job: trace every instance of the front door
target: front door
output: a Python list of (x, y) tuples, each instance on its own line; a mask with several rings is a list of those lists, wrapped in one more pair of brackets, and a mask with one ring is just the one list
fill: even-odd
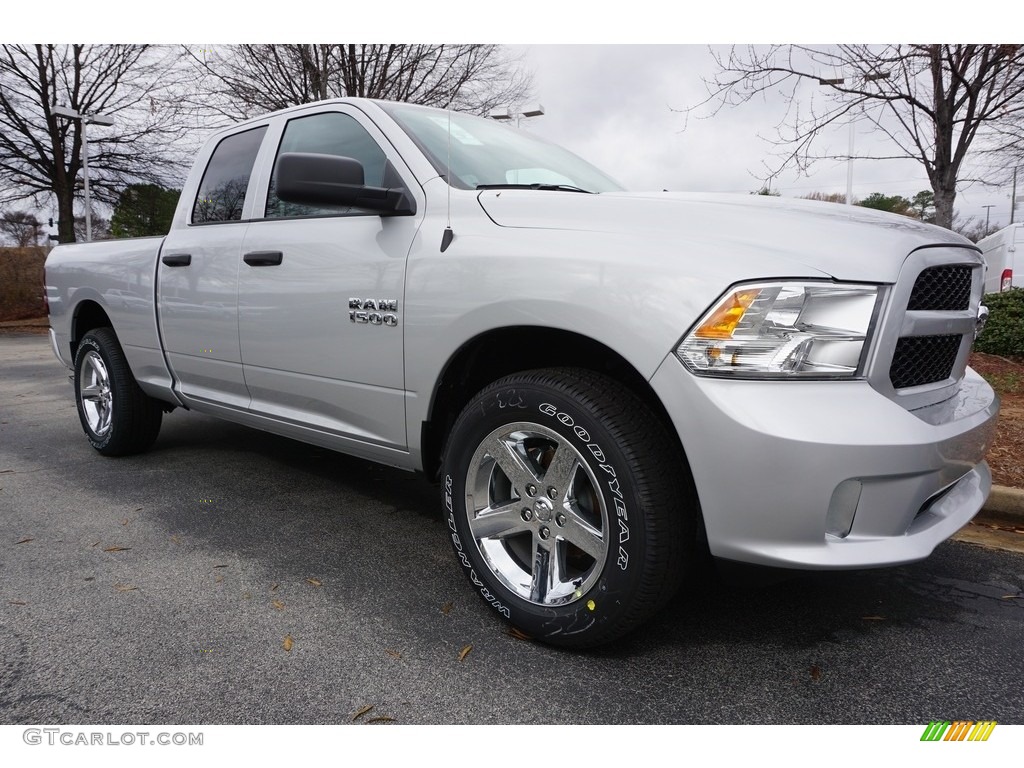
[[(361, 209), (322, 209), (279, 201), (271, 174), (263, 219), (252, 221), (244, 236), (238, 284), (239, 336), (245, 379), (254, 413), (342, 438), (353, 452), (361, 453), (357, 444), (394, 449), (406, 449), (403, 333), (405, 264), (422, 215), (388, 217)], [(300, 113), (285, 124), (278, 152), (310, 152), (351, 157), (362, 162), (368, 186), (392, 185), (399, 161), (375, 126), (356, 109), (337, 104), (326, 111)], [(404, 183), (413, 176), (404, 171)]]

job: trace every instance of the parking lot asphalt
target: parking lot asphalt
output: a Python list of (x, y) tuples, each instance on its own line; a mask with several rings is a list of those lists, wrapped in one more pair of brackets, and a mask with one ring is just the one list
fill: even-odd
[(450, 552), (436, 488), (419, 477), (187, 412), (170, 413), (153, 451), (141, 456), (110, 460), (93, 452), (82, 435), (66, 373), (55, 361), (44, 336), (6, 335), (0, 346), (0, 723), (403, 723), (410, 724), (924, 723), (940, 718), (1024, 723), (1024, 556), (956, 542), (945, 543), (924, 563), (877, 571), (805, 574), (772, 586), (728, 583), (715, 577), (689, 587), (650, 626), (617, 644), (583, 654), (558, 650), (514, 638), (466, 584)]

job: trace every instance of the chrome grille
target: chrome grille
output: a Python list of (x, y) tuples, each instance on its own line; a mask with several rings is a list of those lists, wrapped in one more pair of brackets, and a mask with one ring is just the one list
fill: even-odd
[(890, 379), (894, 389), (900, 389), (943, 381), (951, 376), (960, 347), (962, 337), (958, 335), (902, 337), (897, 343), (890, 372)]
[(972, 267), (968, 265), (944, 265), (928, 268), (921, 272), (916, 281), (907, 306), (908, 311), (963, 311), (969, 309), (970, 305), (972, 282)]

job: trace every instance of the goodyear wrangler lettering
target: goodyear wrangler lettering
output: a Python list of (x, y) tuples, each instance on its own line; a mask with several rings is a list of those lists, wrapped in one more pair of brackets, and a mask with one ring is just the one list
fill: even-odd
[(451, 540), (462, 565), (467, 569), (471, 581), (479, 590), (482, 597), (497, 611), (507, 619), (511, 618), (511, 610), (489, 591), (477, 575), (469, 560), (457, 531), (453, 507), (452, 490), (453, 481), (450, 475), (446, 475), (444, 486), (444, 499), (448, 515), (448, 524), (451, 531)]
[(541, 413), (555, 418), (564, 425), (572, 427), (575, 434), (584, 444), (597, 461), (600, 468), (612, 478), (608, 482), (609, 491), (613, 494), (612, 498), (615, 508), (619, 529), (618, 540), (619, 544), (617, 562), (618, 567), (622, 570), (628, 569), (629, 555), (623, 545), (629, 540), (630, 536), (628, 524), (628, 516), (616, 470), (606, 459), (605, 453), (596, 442), (591, 442), (591, 436), (589, 432), (575, 423), (573, 418), (550, 403), (543, 403), (538, 407)]

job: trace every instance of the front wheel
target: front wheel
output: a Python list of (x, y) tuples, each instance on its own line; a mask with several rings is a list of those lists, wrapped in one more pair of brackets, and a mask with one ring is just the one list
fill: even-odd
[(77, 408), (83, 428), (89, 441), (96, 450), (105, 455), (115, 456), (143, 452), (150, 447), (158, 435), (162, 420), (162, 407), (140, 389), (132, 373), (116, 336), (111, 328), (97, 328), (83, 335), (76, 352), (74, 377)]
[(624, 635), (655, 613), (676, 591), (693, 552), (699, 511), (685, 460), (664, 426), (641, 400), (616, 381), (585, 370), (553, 369), (511, 375), (485, 388), (468, 403), (452, 429), (445, 452), (443, 474), (445, 511), (456, 555), (478, 593), (503, 617), (531, 637), (556, 645), (586, 647), (605, 643)]

